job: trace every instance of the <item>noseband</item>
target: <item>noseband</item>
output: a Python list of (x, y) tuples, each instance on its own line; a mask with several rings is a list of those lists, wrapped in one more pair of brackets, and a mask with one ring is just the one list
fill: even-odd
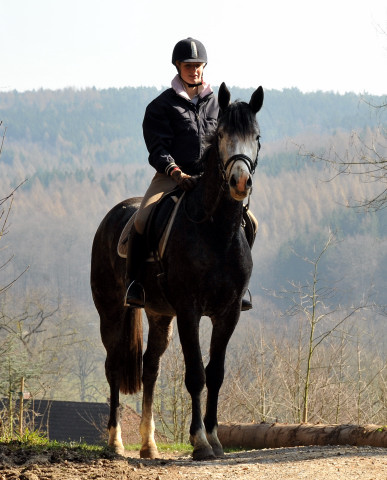
[(227, 169), (231, 164), (230, 173), (234, 165), (238, 161), (243, 161), (246, 165), (250, 174), (253, 175), (255, 171), (258, 161), (258, 152), (255, 161), (246, 155), (242, 154), (236, 154), (232, 156), (228, 159), (224, 165), (222, 163), (218, 154), (219, 162), (219, 167), (222, 173), (224, 179), (228, 182), (227, 176), (226, 171), (227, 173)]
[(230, 173), (234, 165), (238, 161), (243, 161), (247, 167), (250, 175), (254, 175), (258, 162), (258, 156), (260, 148), (260, 143), (258, 137), (257, 144), (257, 153), (256, 157), (254, 161), (246, 155), (242, 154), (237, 154), (233, 155), (223, 164), (220, 157), (219, 148), (219, 144), (218, 142), (217, 151), (218, 163), (221, 174), (225, 183), (229, 183), (229, 178), (227, 178), (227, 169), (231, 164)]
[[(225, 186), (229, 183), (229, 179), (227, 176), (227, 169), (231, 164), (230, 173), (233, 166), (237, 161), (243, 161), (246, 165), (248, 169), (250, 175), (254, 175), (258, 162), (258, 156), (260, 148), (259, 137), (257, 140), (257, 153), (256, 157), (254, 161), (246, 155), (242, 154), (236, 154), (232, 156), (227, 160), (224, 165), (221, 159), (219, 152), (219, 142), (217, 143), (216, 150), (217, 160), (219, 169), (223, 179), (217, 198), (210, 212), (206, 212), (203, 218), (199, 220), (195, 220), (191, 218), (187, 211), (186, 206), (186, 201), (184, 204), (185, 213), (189, 221), (193, 223), (200, 224), (212, 219), (213, 214), (217, 208), (223, 191), (225, 190)], [(250, 201), (251, 189), (250, 190), (247, 206), (244, 208), (248, 209)]]

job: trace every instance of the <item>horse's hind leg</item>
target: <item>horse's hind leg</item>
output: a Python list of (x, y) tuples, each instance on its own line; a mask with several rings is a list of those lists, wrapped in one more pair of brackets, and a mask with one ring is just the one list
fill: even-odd
[(143, 358), (143, 393), (142, 416), (140, 427), (140, 431), (142, 439), (142, 446), (140, 452), (140, 458), (157, 458), (158, 452), (154, 437), (155, 427), (152, 408), (154, 395), (154, 390), (160, 367), (160, 360), (168, 345), (172, 335), (172, 324), (171, 322), (173, 317), (157, 315), (147, 313), (149, 324), (148, 342), (146, 351)]
[(108, 444), (118, 453), (123, 455), (124, 449), (121, 436), (120, 417), (119, 392), (126, 394), (136, 393), (141, 387), (142, 355), (142, 317), (141, 312), (137, 309), (127, 309), (121, 310), (110, 310), (110, 315), (106, 315), (105, 312), (101, 313), (101, 336), (107, 352), (105, 367), (106, 375), (110, 388), (110, 414), (108, 424), (108, 431), (109, 435)]
[(125, 453), (121, 435), (119, 400), (119, 395), (120, 379), (117, 373), (117, 368), (114, 368), (115, 363), (112, 355), (108, 353), (105, 364), (105, 369), (106, 375), (110, 388), (110, 412), (108, 424), (108, 445), (113, 448), (116, 453), (121, 454)]

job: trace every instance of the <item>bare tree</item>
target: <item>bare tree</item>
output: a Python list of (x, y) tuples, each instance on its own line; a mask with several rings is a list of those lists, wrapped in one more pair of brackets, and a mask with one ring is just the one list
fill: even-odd
[(239, 344), (229, 352), (225, 380), (220, 393), (219, 410), (222, 421), (248, 421), (255, 423), (275, 420), (277, 413), (276, 399), (282, 386), (275, 380), (278, 375), (277, 368), (277, 355), (269, 343), (271, 339), (263, 324), (255, 328), (250, 328), (246, 331), (246, 335), (243, 344)]
[(162, 359), (162, 366), (156, 387), (155, 402), (156, 409), (163, 433), (174, 441), (182, 443), (188, 440), (187, 434), (191, 413), (191, 404), (188, 393), (185, 386), (185, 365), (179, 340), (175, 332), (167, 350)]
[(107, 396), (102, 393), (102, 389), (101, 380), (104, 378), (99, 370), (103, 362), (104, 355), (99, 344), (91, 338), (87, 339), (82, 339), (83, 335), (76, 335), (79, 339), (71, 346), (71, 354), (72, 360), (70, 364), (70, 371), (75, 378), (76, 376), (80, 402), (97, 401), (102, 397)]
[[(10, 193), (3, 198), (0, 198), (0, 273), (7, 268), (13, 259), (13, 255), (5, 255), (5, 258), (1, 258), (6, 250), (6, 245), (4, 245), (4, 240), (8, 232), (11, 211), (15, 193), (17, 189), (23, 185), (26, 181), (22, 181), (17, 187), (12, 189)], [(0, 295), (6, 292), (17, 280), (22, 275), (28, 270), (27, 266), (17, 277), (10, 280), (2, 285), (0, 282)], [(1, 136), (0, 149), (0, 157), (3, 150), (6, 132), (5, 126)], [(0, 120), (0, 127), (2, 127), (2, 123)]]
[(319, 348), (325, 340), (340, 329), (344, 323), (360, 311), (371, 307), (369, 300), (366, 296), (356, 305), (345, 307), (335, 303), (336, 289), (330, 286), (324, 286), (319, 275), (319, 265), (329, 248), (335, 244), (336, 238), (334, 234), (330, 232), (324, 246), (314, 259), (304, 258), (304, 261), (311, 265), (311, 280), (303, 283), (290, 282), (292, 289), (283, 291), (282, 295), (289, 299), (291, 304), (284, 315), (304, 319), (307, 327), (306, 354), (304, 361), (304, 366), (302, 396), (302, 422), (308, 422), (310, 388), (313, 380), (312, 376), (314, 368), (313, 361)]
[(317, 154), (313, 152), (305, 152), (302, 146), (299, 153), (315, 161), (321, 161), (330, 166), (335, 173), (330, 179), (331, 180), (338, 176), (347, 175), (351, 175), (358, 176), (363, 182), (375, 184), (371, 194), (367, 198), (355, 199), (352, 206), (356, 207), (362, 210), (376, 211), (387, 207), (387, 131), (382, 117), (387, 113), (387, 103), (376, 105), (367, 102), (371, 108), (375, 109), (376, 114), (380, 115), (379, 126), (375, 132), (367, 131), (362, 133), (356, 132), (352, 132), (349, 140), (349, 146), (344, 154), (338, 152), (333, 148), (328, 152), (324, 154)]
[[(20, 385), (25, 383), (26, 390), (31, 398), (44, 398), (54, 391), (57, 386), (63, 379), (69, 370), (69, 365), (64, 361), (63, 353), (74, 341), (74, 331), (64, 313), (60, 311), (60, 306), (58, 302), (51, 302), (42, 294), (31, 294), (21, 301), (14, 298), (11, 294), (12, 290), (0, 297), (0, 397), (8, 397), (7, 418), (4, 424), (8, 425), (8, 433), (12, 435), (17, 418), (13, 415), (16, 391), (20, 400), (19, 405), (22, 410), (23, 402), (23, 393)], [(18, 421), (22, 423), (22, 413)]]
[[(0, 272), (4, 270), (9, 266), (15, 256), (9, 255), (2, 258), (5, 251), (6, 251), (6, 247), (4, 243), (5, 236), (7, 235), (11, 211), (15, 192), (22, 184), (19, 185), (19, 186), (12, 190), (12, 192), (5, 197), (0, 200), (0, 268)], [(27, 271), (29, 267), (28, 266), (15, 278), (13, 278), (4, 284), (0, 284), (0, 295), (4, 293)]]

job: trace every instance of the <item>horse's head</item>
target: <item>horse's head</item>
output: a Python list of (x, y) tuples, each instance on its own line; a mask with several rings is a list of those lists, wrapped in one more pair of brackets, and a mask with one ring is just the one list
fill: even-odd
[(256, 120), (256, 115), (261, 108), (263, 103), (264, 94), (261, 86), (253, 93), (249, 103), (241, 102), (230, 103), (231, 95), (224, 82), (219, 89), (218, 100), (220, 108), (217, 131), (218, 150), (220, 165), (223, 175), (229, 186), (230, 190), (230, 194), (234, 200), (242, 201), (250, 194), (252, 186), (252, 179), (258, 159), (258, 155), (260, 147), (260, 131), (259, 126)]

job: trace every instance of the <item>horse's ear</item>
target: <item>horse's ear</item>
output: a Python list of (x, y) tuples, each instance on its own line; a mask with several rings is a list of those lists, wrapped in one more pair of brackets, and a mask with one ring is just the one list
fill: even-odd
[(220, 109), (221, 110), (225, 110), (228, 106), (230, 102), (231, 96), (230, 92), (226, 86), (227, 85), (223, 82), (220, 86), (218, 94), (218, 101)]
[(249, 103), (250, 106), (254, 113), (254, 114), (258, 113), (261, 108), (263, 104), (264, 96), (264, 92), (262, 86), (260, 86), (254, 92)]

